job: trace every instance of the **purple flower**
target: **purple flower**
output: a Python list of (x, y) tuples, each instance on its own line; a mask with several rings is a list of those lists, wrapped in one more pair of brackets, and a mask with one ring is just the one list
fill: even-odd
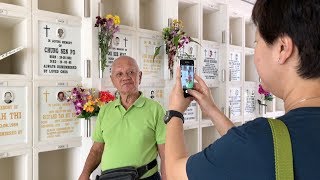
[(82, 109), (78, 108), (80, 109), (76, 109), (76, 115), (80, 115), (82, 111)]
[(266, 91), (265, 91), (261, 85), (260, 83), (259, 85), (259, 89), (258, 90), (259, 94), (269, 95), (268, 94), (270, 93)]
[(81, 100), (77, 100), (75, 103), (76, 107), (81, 107), (82, 109), (82, 104), (83, 104)]
[(259, 86), (258, 92), (259, 94), (263, 94), (264, 96), (264, 100), (271, 101), (272, 101), (273, 98), (270, 92), (265, 91), (261, 85), (260, 83)]

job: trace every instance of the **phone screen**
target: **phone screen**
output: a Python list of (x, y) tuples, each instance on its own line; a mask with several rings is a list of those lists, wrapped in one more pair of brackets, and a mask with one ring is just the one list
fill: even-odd
[(184, 91), (185, 96), (189, 96), (186, 91), (188, 89), (193, 89), (194, 85), (194, 64), (193, 60), (180, 60), (181, 75), (181, 79), (182, 87)]

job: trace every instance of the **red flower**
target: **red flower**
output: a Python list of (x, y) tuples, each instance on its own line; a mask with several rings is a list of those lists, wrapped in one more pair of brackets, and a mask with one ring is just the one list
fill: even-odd
[(115, 96), (113, 95), (108, 91), (100, 91), (99, 95), (100, 97), (100, 101), (103, 102), (107, 103), (111, 101), (115, 100)]

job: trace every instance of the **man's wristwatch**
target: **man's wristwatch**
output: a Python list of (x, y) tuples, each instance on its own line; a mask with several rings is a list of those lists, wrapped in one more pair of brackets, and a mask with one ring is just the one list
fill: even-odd
[(166, 125), (169, 121), (170, 121), (172, 117), (177, 117), (181, 119), (184, 124), (184, 117), (182, 113), (174, 110), (169, 110), (167, 111), (166, 112), (166, 113), (164, 117), (164, 121)]

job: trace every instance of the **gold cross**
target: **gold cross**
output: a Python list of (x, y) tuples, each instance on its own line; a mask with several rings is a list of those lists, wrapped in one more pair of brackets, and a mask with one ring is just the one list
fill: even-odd
[(47, 92), (47, 89), (45, 93), (43, 93), (46, 97), (46, 104), (47, 102), (47, 98), (48, 94), (51, 94)]

